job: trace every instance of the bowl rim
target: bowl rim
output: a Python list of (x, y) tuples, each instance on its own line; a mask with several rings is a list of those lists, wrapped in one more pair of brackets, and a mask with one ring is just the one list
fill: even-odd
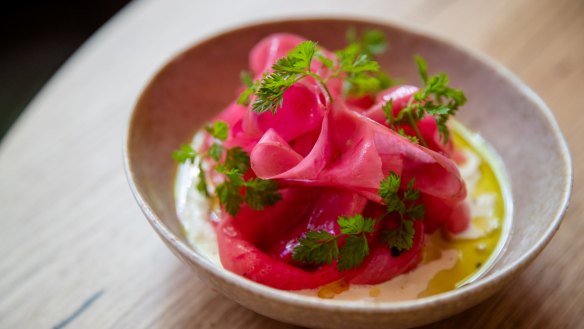
[[(528, 265), (545, 247), (559, 228), (570, 201), (573, 183), (573, 164), (567, 143), (552, 112), (541, 98), (507, 68), (479, 51), (456, 43), (406, 22), (383, 20), (377, 17), (355, 15), (337, 14), (329, 15), (318, 14), (314, 15), (294, 15), (241, 23), (220, 29), (205, 37), (191, 43), (170, 57), (164, 65), (159, 68), (142, 89), (129, 115), (123, 140), (123, 157), (125, 173), (133, 195), (150, 224), (161, 237), (169, 242), (183, 255), (187, 257), (204, 270), (230, 283), (259, 296), (291, 305), (329, 310), (356, 311), (363, 313), (396, 313), (400, 311), (425, 308), (431, 304), (451, 302), (471, 295), (486, 287), (494, 287), (499, 282)], [(245, 278), (219, 267), (178, 239), (158, 217), (142, 196), (135, 182), (135, 176), (128, 150), (131, 131), (136, 117), (137, 109), (146, 91), (163, 71), (174, 61), (192, 48), (227, 34), (236, 33), (240, 30), (262, 26), (268, 26), (284, 22), (297, 23), (323, 22), (324, 21), (344, 21), (348, 23), (381, 25), (427, 39), (432, 39), (463, 54), (474, 58), (493, 69), (494, 74), (511, 83), (527, 100), (532, 102), (544, 116), (558, 144), (560, 153), (565, 164), (562, 173), (566, 180), (560, 201), (556, 208), (554, 217), (540, 239), (517, 259), (491, 275), (484, 276), (473, 282), (447, 292), (405, 301), (385, 301), (379, 302), (358, 300), (352, 301), (316, 298), (270, 287)]]

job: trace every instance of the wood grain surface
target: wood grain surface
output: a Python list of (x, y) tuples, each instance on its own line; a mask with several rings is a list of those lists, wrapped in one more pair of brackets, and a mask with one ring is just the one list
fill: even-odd
[(584, 202), (580, 180), (584, 172), (584, 109), (584, 2), (579, 0), (453, 1), (352, 1), (348, 0), (246, 1), (186, 1), (144, 0), (133, 2), (92, 37), (65, 65), (34, 100), (0, 145), (0, 328), (294, 328), (256, 314), (219, 295), (203, 284), (167, 250), (143, 217), (128, 188), (122, 166), (122, 142), (128, 115), (141, 89), (156, 70), (177, 51), (212, 34), (245, 23), (274, 18), (328, 15), (354, 15), (410, 24), (466, 46), (480, 50), (507, 66), (538, 93), (553, 110), (571, 148), (575, 170), (575, 182), (571, 204), (562, 227), (539, 258), (506, 289), (480, 305), (427, 328), (580, 328), (584, 303), (584, 223), (580, 219)]

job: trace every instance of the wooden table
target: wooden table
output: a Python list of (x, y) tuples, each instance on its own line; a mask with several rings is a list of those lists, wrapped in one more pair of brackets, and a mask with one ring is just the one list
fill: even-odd
[(330, 14), (355, 15), (413, 24), (467, 46), (479, 49), (506, 65), (536, 91), (552, 108), (571, 147), (576, 178), (571, 205), (561, 229), (543, 253), (509, 288), (469, 311), (429, 327), (436, 328), (581, 328), (584, 305), (584, 222), (580, 220), (584, 198), (579, 180), (584, 172), (584, 150), (581, 145), (584, 134), (584, 2), (578, 0), (508, 1), (367, 1), (311, 0), (281, 1), (265, 0), (221, 2), (151, 0), (133, 2), (103, 27), (76, 53), (37, 96), (0, 146), (0, 328), (184, 328), (292, 328), (247, 310), (206, 287), (165, 248), (143, 217), (132, 197), (122, 170), (122, 138), (129, 113), (138, 94), (150, 76), (175, 52), (214, 33), (245, 23), (281, 17)]

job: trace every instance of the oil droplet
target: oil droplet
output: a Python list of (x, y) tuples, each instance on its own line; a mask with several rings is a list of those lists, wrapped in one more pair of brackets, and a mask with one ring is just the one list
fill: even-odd
[(326, 299), (331, 299), (335, 297), (337, 295), (349, 289), (349, 284), (343, 279), (341, 279), (341, 280), (333, 282), (324, 286), (319, 289), (318, 293), (318, 297)]
[(381, 291), (379, 287), (372, 287), (369, 291), (369, 296), (372, 297), (379, 297), (381, 293)]

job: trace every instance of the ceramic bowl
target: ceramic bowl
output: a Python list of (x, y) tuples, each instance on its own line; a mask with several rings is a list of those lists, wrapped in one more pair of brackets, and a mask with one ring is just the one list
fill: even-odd
[[(506, 69), (482, 56), (412, 29), (383, 23), (348, 19), (310, 19), (277, 21), (243, 27), (220, 34), (195, 45), (176, 56), (159, 71), (146, 87), (136, 105), (128, 127), (125, 153), (127, 176), (134, 195), (149, 222), (169, 248), (199, 275), (202, 280), (229, 298), (256, 312), (281, 321), (309, 327), (326, 328), (401, 328), (421, 325), (442, 319), (476, 305), (502, 288), (540, 253), (558, 228), (569, 199), (572, 177), (571, 159), (565, 141), (550, 111), (541, 99)], [(492, 269), (480, 279), (450, 292), (405, 302), (367, 302), (326, 300), (302, 296), (261, 285), (226, 271), (212, 263), (191, 248), (181, 233), (175, 209), (173, 190), (176, 166), (169, 154), (181, 144), (189, 141), (197, 130), (235, 98), (240, 70), (247, 68), (247, 56), (252, 46), (266, 35), (276, 32), (292, 32), (316, 41), (330, 49), (340, 49), (345, 43), (345, 33), (350, 26), (359, 29), (375, 28), (385, 32), (391, 43), (389, 51), (378, 59), (385, 71), (409, 81), (419, 81), (411, 55), (419, 54), (426, 58), (432, 71), (448, 72), (454, 86), (463, 87), (470, 101), (456, 118), (471, 129), (480, 133), (494, 148), (503, 160), (510, 178), (514, 206), (513, 227), (507, 246)]]

